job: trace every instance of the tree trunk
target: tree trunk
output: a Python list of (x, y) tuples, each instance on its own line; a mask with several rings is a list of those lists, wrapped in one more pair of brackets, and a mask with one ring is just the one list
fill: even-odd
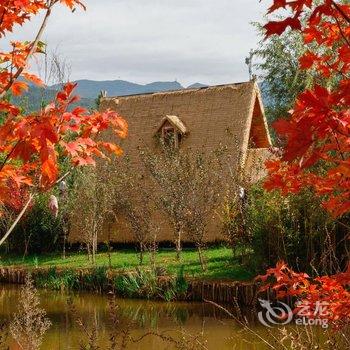
[(151, 265), (154, 272), (156, 268), (156, 256), (157, 250), (156, 235), (154, 235), (152, 244), (150, 248), (150, 255)]
[(93, 237), (92, 252), (92, 261), (95, 266), (96, 263), (96, 258), (97, 246), (96, 237), (94, 233)]
[(109, 269), (112, 269), (111, 251), (110, 236), (109, 234), (108, 241), (108, 245), (107, 250), (108, 248), (108, 259)]
[(30, 240), (30, 238), (26, 239), (25, 240), (24, 245), (25, 243), (25, 248), (22, 260), (24, 261), (26, 256), (28, 255), (28, 251)]
[(176, 260), (179, 261), (181, 257), (181, 249), (182, 251), (181, 242), (181, 230), (180, 228), (177, 232), (176, 247)]
[(94, 265), (96, 264), (96, 260), (97, 246), (98, 242), (97, 241), (98, 234), (97, 236), (97, 224), (95, 221), (93, 225), (92, 242), (92, 261)]
[(142, 242), (140, 242), (139, 245), (140, 245), (139, 260), (139, 264), (142, 265), (143, 265), (143, 260), (144, 246)]
[(89, 241), (87, 244), (86, 242), (86, 246), (88, 255), (88, 260), (90, 264), (92, 262), (91, 251), (91, 244)]
[(203, 255), (203, 253), (201, 245), (198, 245), (197, 248), (199, 259), (200, 264), (202, 269), (202, 271), (206, 271), (206, 266), (205, 261)]
[(26, 233), (27, 232), (25, 228), (26, 227), (23, 227), (24, 235), (24, 252), (22, 260), (24, 261), (26, 256), (28, 255), (29, 245), (30, 243), (31, 233), (27, 238)]
[(66, 239), (64, 235), (63, 242), (63, 246), (62, 255), (62, 259), (65, 260), (66, 258)]
[(112, 265), (111, 254), (110, 242), (108, 245), (108, 259), (109, 269), (112, 269)]
[(63, 229), (63, 244), (62, 255), (62, 259), (66, 259), (66, 247), (67, 235), (67, 231), (66, 224), (64, 221), (63, 226), (64, 226)]
[(237, 245), (235, 241), (233, 240), (235, 239), (230, 239), (230, 243), (228, 244), (230, 244), (233, 256), (233, 259), (236, 259), (237, 257)]
[(25, 247), (22, 259), (24, 261), (26, 256), (28, 255), (28, 251), (29, 241), (25, 239), (24, 246), (25, 244)]

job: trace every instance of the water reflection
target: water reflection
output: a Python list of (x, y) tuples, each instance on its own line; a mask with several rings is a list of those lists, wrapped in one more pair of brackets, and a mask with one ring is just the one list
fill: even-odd
[[(211, 349), (226, 350), (230, 349), (245, 350), (261, 350), (266, 348), (257, 340), (253, 339), (251, 335), (244, 332), (224, 313), (211, 305), (200, 303), (171, 303), (135, 300), (118, 299), (117, 303), (120, 321), (120, 327), (130, 328), (134, 337), (140, 336), (145, 332), (151, 330), (158, 332), (168, 331), (171, 335), (179, 337), (182, 331), (194, 335), (201, 333), (206, 341), (206, 348)], [(53, 324), (45, 338), (43, 349), (62, 350), (71, 350), (79, 349), (79, 343), (82, 337), (82, 333), (74, 321), (67, 304), (68, 294), (50, 291), (40, 291), (41, 302)], [(108, 339), (112, 326), (109, 320), (109, 311), (107, 297), (99, 294), (84, 293), (70, 295), (79, 316), (89, 325), (95, 325), (98, 331), (101, 349), (108, 349)], [(3, 285), (0, 289), (0, 320), (9, 319), (16, 310), (17, 301), (19, 296), (19, 288), (15, 286)], [(155, 337), (147, 337), (139, 343), (131, 345), (128, 349), (153, 350), (172, 349), (170, 345)]]

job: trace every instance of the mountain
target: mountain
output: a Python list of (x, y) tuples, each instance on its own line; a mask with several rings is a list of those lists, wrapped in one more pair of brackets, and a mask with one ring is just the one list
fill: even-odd
[[(107, 91), (107, 96), (122, 96), (136, 94), (149, 93), (167, 91), (185, 89), (181, 84), (176, 81), (168, 82), (154, 82), (144, 85), (122, 80), (103, 81), (83, 80), (77, 80), (76, 83), (78, 83), (75, 93), (81, 97), (80, 101), (76, 104), (89, 109), (95, 107), (95, 101), (101, 90)], [(49, 86), (45, 89), (30, 84), (29, 89), (26, 93), (19, 97), (15, 97), (14, 101), (28, 111), (35, 111), (39, 109), (48, 102), (54, 99), (57, 92), (61, 88), (60, 84)], [(187, 87), (190, 88), (197, 88), (206, 87), (207, 85), (196, 83)]]
[[(155, 82), (148, 84), (143, 85), (130, 82), (122, 80), (104, 81), (82, 80), (77, 80), (78, 85), (76, 90), (77, 94), (83, 97), (87, 98), (91, 98), (95, 99), (97, 97), (101, 90), (107, 91), (107, 96), (122, 96), (136, 94), (148, 93), (164, 91), (175, 90), (183, 89), (184, 87), (179, 83), (175, 81), (173, 82)], [(59, 85), (53, 85), (50, 89), (59, 89)]]
[[(74, 105), (79, 105), (88, 109), (95, 108), (95, 101), (101, 90), (107, 91), (107, 96), (122, 96), (136, 94), (148, 93), (166, 91), (185, 89), (181, 84), (176, 81), (168, 82), (154, 82), (144, 85), (122, 80), (96, 81), (90, 80), (77, 80), (78, 85), (76, 91), (76, 92), (80, 97), (80, 101)], [(29, 90), (23, 95), (19, 97), (15, 97), (14, 101), (22, 106), (26, 111), (34, 111), (39, 109), (48, 102), (52, 101), (60, 88), (58, 84), (50, 86), (45, 89), (39, 88), (29, 83)], [(273, 99), (269, 95), (268, 83), (263, 81), (259, 83), (264, 103), (267, 108), (273, 103)], [(187, 89), (203, 88), (209, 86), (198, 82), (188, 86)]]
[(187, 89), (191, 89), (202, 88), (208, 87), (209, 86), (201, 83), (195, 83), (193, 84), (188, 86)]
[[(37, 111), (50, 102), (54, 100), (56, 95), (58, 91), (51, 88), (44, 89), (30, 84), (28, 91), (22, 95), (17, 97), (13, 97), (13, 101), (18, 105), (22, 107), (25, 111), (32, 112)], [(71, 109), (72, 108), (79, 106), (89, 109), (95, 107), (95, 100), (90, 98), (85, 98), (81, 96), (79, 101), (71, 105)]]

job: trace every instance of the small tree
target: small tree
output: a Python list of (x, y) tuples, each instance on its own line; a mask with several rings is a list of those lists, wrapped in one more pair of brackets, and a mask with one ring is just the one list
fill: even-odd
[(205, 264), (202, 251), (204, 245), (207, 226), (211, 219), (221, 191), (223, 190), (219, 185), (222, 180), (221, 163), (219, 160), (219, 153), (205, 153), (197, 151), (187, 150), (179, 151), (175, 149), (164, 147), (164, 152), (159, 154), (152, 154), (144, 152), (143, 156), (146, 166), (149, 170), (156, 185), (155, 191), (158, 195), (159, 208), (166, 214), (172, 224), (177, 255), (177, 259), (180, 259), (181, 245), (181, 241), (185, 234), (195, 243), (198, 250), (199, 258), (202, 268), (205, 269)]
[(241, 187), (237, 187), (231, 194), (224, 199), (220, 212), (220, 216), (222, 223), (222, 230), (223, 234), (229, 245), (232, 250), (233, 256), (235, 258), (237, 254), (237, 247), (241, 245), (245, 246), (251, 243), (251, 233), (247, 224), (246, 209), (247, 204), (245, 198), (244, 189)]
[(144, 252), (147, 251), (147, 247), (151, 242), (152, 231), (155, 231), (155, 226), (152, 220), (154, 209), (154, 199), (148, 184), (145, 184), (145, 177), (142, 171), (135, 172), (130, 166), (130, 161), (125, 157), (118, 168), (118, 173), (115, 174), (113, 184), (115, 193), (114, 195), (115, 207), (116, 211), (122, 213), (127, 220), (133, 233), (135, 239), (139, 247), (139, 261), (141, 265), (143, 264)]
[(181, 162), (185, 167), (183, 171), (186, 175), (188, 192), (184, 198), (183, 206), (186, 208), (184, 218), (184, 225), (187, 235), (196, 245), (198, 252), (199, 259), (202, 269), (205, 270), (205, 261), (203, 255), (203, 248), (205, 244), (205, 238), (208, 224), (211, 220), (214, 214), (214, 209), (217, 203), (220, 193), (221, 188), (219, 185), (221, 179), (221, 175), (218, 171), (216, 160), (212, 158), (210, 154), (205, 155), (202, 153), (194, 153), (190, 155), (183, 153), (185, 160)]
[(131, 227), (134, 236), (139, 246), (139, 261), (141, 266), (143, 263), (144, 252), (147, 251), (147, 248), (150, 243), (150, 235), (152, 230), (151, 213), (151, 208), (146, 205), (148, 204), (143, 204), (139, 207), (135, 209), (133, 202), (131, 201), (125, 204), (127, 205), (124, 208), (124, 213), (125, 213)]
[(257, 48), (254, 52), (259, 59), (255, 66), (260, 73), (259, 77), (262, 81), (261, 87), (263, 95), (265, 99), (266, 114), (268, 121), (272, 123), (278, 118), (287, 116), (289, 111), (292, 107), (297, 95), (313, 82), (314, 78), (313, 72), (307, 72), (300, 69), (298, 64), (300, 58), (308, 48), (303, 42), (302, 34), (296, 31), (289, 30), (280, 36), (272, 36), (265, 39), (265, 31), (262, 25), (254, 22), (254, 26), (257, 30), (258, 34), (261, 39)]
[(78, 173), (71, 195), (71, 204), (74, 209), (72, 219), (74, 229), (82, 233), (82, 239), (86, 246), (89, 260), (95, 265), (99, 238), (102, 234), (107, 220), (114, 209), (114, 201), (115, 193), (111, 184), (113, 183), (111, 173), (108, 171), (105, 162), (98, 167), (98, 171), (91, 169), (86, 169)]
[(187, 196), (189, 192), (189, 187), (188, 174), (183, 170), (188, 167), (185, 162), (189, 159), (181, 156), (176, 150), (164, 146), (164, 152), (155, 154), (147, 150), (141, 152), (141, 156), (145, 165), (151, 176), (158, 195), (157, 200), (159, 209), (163, 211), (170, 221), (173, 231), (174, 242), (176, 249), (176, 254), (178, 261), (180, 258), (182, 237), (185, 230), (185, 217), (187, 208), (185, 204)]

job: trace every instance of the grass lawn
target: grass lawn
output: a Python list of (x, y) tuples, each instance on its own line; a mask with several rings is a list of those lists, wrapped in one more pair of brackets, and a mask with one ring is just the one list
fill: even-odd
[[(184, 272), (186, 276), (207, 279), (218, 279), (247, 280), (252, 279), (255, 274), (239, 264), (237, 259), (233, 259), (231, 250), (224, 247), (217, 247), (215, 248), (210, 248), (205, 251), (205, 255), (207, 263), (207, 271), (203, 272), (199, 263), (197, 251), (193, 249), (184, 249), (182, 253), (181, 262), (176, 261), (175, 252), (172, 250), (160, 250), (157, 255), (157, 266), (163, 267), (171, 274), (176, 274), (180, 267), (184, 265)], [(86, 255), (82, 253), (71, 253), (64, 261), (59, 254), (28, 256), (23, 261), (22, 257), (16, 257), (0, 256), (0, 266), (44, 267), (73, 268), (78, 268), (91, 267)], [(111, 253), (112, 268), (119, 270), (131, 270), (137, 267), (139, 264), (138, 256), (135, 251), (129, 250), (121, 250)], [(97, 256), (97, 266), (108, 266), (108, 257), (107, 253), (99, 253)], [(146, 253), (144, 260), (144, 266), (149, 265), (149, 257)]]

